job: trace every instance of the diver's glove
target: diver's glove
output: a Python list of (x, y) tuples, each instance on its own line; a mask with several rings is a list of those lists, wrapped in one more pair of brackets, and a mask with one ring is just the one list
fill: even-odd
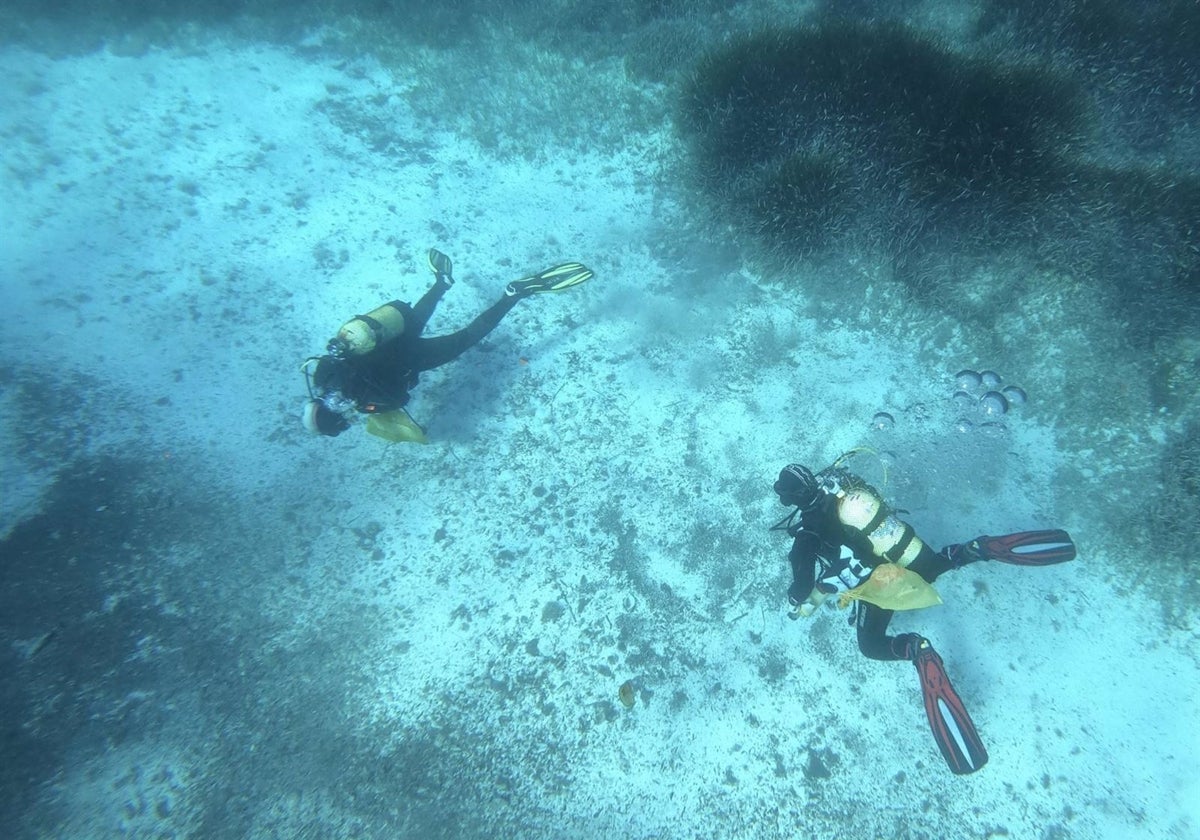
[(815, 610), (816, 605), (805, 601), (811, 592), (801, 590), (798, 584), (794, 580), (787, 591), (788, 607), (788, 619), (795, 620), (801, 617), (810, 617)]
[(797, 589), (794, 583), (788, 593), (789, 610), (788, 617), (793, 620), (803, 617), (810, 618), (826, 599), (826, 594), (815, 588), (803, 596)]
[(804, 614), (802, 610), (804, 606), (799, 599), (792, 594), (789, 589), (788, 599), (789, 607), (787, 615), (789, 619), (796, 620)]
[(819, 580), (816, 585), (819, 590), (827, 595), (845, 592), (858, 586), (870, 576), (873, 570), (862, 564), (856, 557), (852, 556), (842, 558), (847, 562), (836, 571), (831, 571)]

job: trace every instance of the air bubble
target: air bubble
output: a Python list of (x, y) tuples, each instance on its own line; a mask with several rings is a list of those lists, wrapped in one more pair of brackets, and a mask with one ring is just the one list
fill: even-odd
[(999, 374), (990, 370), (985, 370), (980, 373), (980, 381), (983, 387), (992, 390), (998, 388), (1002, 380)]
[(877, 412), (872, 419), (871, 426), (873, 429), (881, 431), (888, 430), (894, 427), (895, 421), (894, 417), (890, 413), (884, 412)]
[(989, 391), (980, 398), (979, 403), (980, 407), (984, 413), (989, 416), (999, 416), (1007, 413), (1009, 406), (1008, 401), (1004, 395), (997, 391)]
[(978, 387), (981, 383), (981, 374), (973, 370), (967, 369), (962, 369), (955, 376), (955, 380), (958, 387), (965, 390), (970, 390)]
[(1022, 388), (1015, 386), (1008, 386), (1002, 389), (1002, 393), (1006, 398), (1010, 405), (1024, 405), (1027, 401), (1027, 394)]
[(955, 392), (952, 399), (956, 408), (961, 411), (967, 411), (973, 409), (976, 404), (977, 399), (969, 393), (962, 390)]

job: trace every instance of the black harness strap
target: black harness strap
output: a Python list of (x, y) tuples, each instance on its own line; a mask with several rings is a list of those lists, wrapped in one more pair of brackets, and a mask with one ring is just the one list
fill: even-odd
[(878, 528), (889, 515), (889, 511), (884, 503), (880, 503), (877, 511), (874, 516), (862, 530), (862, 533), (868, 537)]
[(885, 553), (886, 558), (893, 562), (898, 562), (912, 542), (915, 537), (915, 530), (905, 522), (904, 533), (898, 543)]
[(383, 325), (377, 320), (367, 315), (356, 315), (355, 318), (368, 326), (372, 332), (374, 337), (376, 346), (381, 342), (383, 334)]

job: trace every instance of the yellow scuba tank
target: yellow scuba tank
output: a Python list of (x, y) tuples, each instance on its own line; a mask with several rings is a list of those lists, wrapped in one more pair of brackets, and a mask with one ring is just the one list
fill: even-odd
[(399, 301), (391, 301), (364, 315), (357, 315), (340, 328), (336, 337), (329, 342), (327, 349), (330, 354), (338, 358), (361, 355), (368, 353), (379, 345), (402, 334), (405, 328), (404, 314), (405, 304)]
[(851, 474), (844, 473), (836, 479), (826, 479), (832, 483), (832, 492), (836, 495), (838, 517), (843, 524), (860, 532), (866, 537), (876, 555), (891, 561), (902, 567), (906, 567), (918, 556), (924, 545), (911, 526), (899, 519), (883, 501), (872, 487)]

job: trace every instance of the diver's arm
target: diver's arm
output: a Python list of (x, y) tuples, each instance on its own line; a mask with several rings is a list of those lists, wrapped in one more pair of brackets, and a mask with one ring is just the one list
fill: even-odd
[(850, 553), (843, 548), (845, 535), (836, 514), (836, 506), (824, 503), (805, 514), (789, 557), (793, 567), (793, 585), (789, 590), (790, 618), (811, 616), (831, 593), (838, 590), (827, 584), (827, 578), (845, 573), (850, 564)]
[(820, 540), (810, 532), (801, 532), (794, 540), (788, 558), (792, 570), (793, 580), (788, 592), (789, 602), (795, 605), (805, 597), (814, 586), (816, 566), (818, 562), (816, 548)]

